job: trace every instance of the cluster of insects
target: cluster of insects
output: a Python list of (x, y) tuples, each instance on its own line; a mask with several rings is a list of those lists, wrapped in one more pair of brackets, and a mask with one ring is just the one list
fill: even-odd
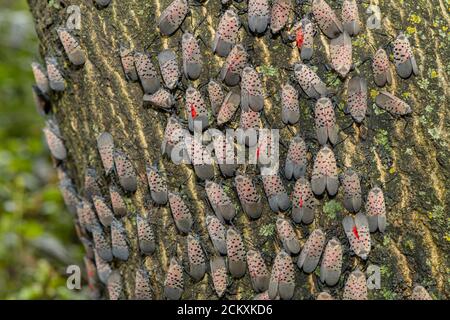
[[(296, 285), (296, 267), (306, 273), (314, 273), (320, 263), (320, 282), (329, 287), (335, 286), (341, 278), (344, 247), (336, 237), (329, 238), (321, 228), (314, 229), (302, 247), (295, 230), (295, 224), (312, 224), (318, 197), (326, 193), (333, 198), (342, 188), (344, 208), (350, 213), (343, 219), (342, 224), (352, 252), (366, 261), (371, 251), (371, 232), (385, 232), (387, 219), (383, 189), (374, 186), (363, 199), (359, 173), (349, 168), (339, 177), (333, 146), (338, 142), (338, 129), (330, 90), (308, 63), (314, 54), (314, 37), (318, 29), (329, 38), (331, 66), (341, 78), (347, 78), (352, 70), (352, 38), (362, 30), (356, 0), (343, 0), (341, 18), (324, 0), (311, 0), (311, 11), (289, 29), (290, 38), (299, 49), (302, 61), (295, 64), (292, 71), (296, 83), (281, 84), (281, 119), (287, 125), (296, 125), (300, 118), (298, 86), (315, 104), (314, 114), (317, 140), (321, 147), (315, 157), (311, 178), (307, 176), (307, 145), (299, 134), (290, 141), (283, 171), (260, 176), (271, 211), (277, 213), (276, 232), (281, 247), (270, 267), (259, 248), (247, 249), (241, 231), (232, 224), (238, 212), (226, 189), (215, 181), (214, 163), (205, 161), (204, 147), (189, 133), (198, 130), (203, 131), (210, 126), (209, 111), (215, 116), (218, 127), (228, 122), (241, 107), (240, 128), (246, 130), (260, 128), (260, 116), (264, 111), (264, 92), (260, 75), (249, 62), (249, 52), (239, 40), (238, 32), (243, 25), (241, 16), (232, 9), (230, 0), (221, 0), (225, 9), (220, 18), (212, 45), (213, 53), (224, 60), (220, 73), (207, 84), (208, 100), (194, 85), (183, 89), (187, 128), (174, 114), (168, 118), (161, 151), (169, 157), (182, 140), (197, 178), (204, 182), (208, 202), (215, 214), (206, 216), (206, 229), (215, 252), (208, 258), (199, 237), (193, 232), (194, 219), (188, 205), (180, 195), (168, 188), (166, 177), (155, 166), (147, 165), (146, 176), (151, 198), (156, 206), (169, 206), (177, 230), (187, 242), (188, 271), (176, 256), (171, 257), (162, 290), (167, 299), (180, 299), (183, 295), (186, 271), (194, 282), (201, 281), (209, 270), (215, 292), (219, 298), (226, 295), (230, 274), (233, 279), (240, 279), (248, 272), (256, 299), (293, 299)], [(105, 176), (112, 177), (108, 195), (102, 194), (95, 169), (86, 169), (83, 194), (78, 193), (74, 183), (62, 167), (68, 153), (55, 120), (48, 120), (44, 132), (51, 154), (59, 163), (60, 188), (68, 208), (75, 215), (78, 234), (86, 250), (85, 260), (90, 288), (98, 291), (98, 281), (106, 285), (110, 300), (122, 297), (124, 284), (121, 272), (111, 267), (113, 259), (127, 261), (130, 255), (129, 242), (122, 218), (128, 214), (125, 197), (134, 194), (138, 185), (138, 174), (127, 154), (115, 144), (113, 136), (107, 132), (100, 133), (96, 141)], [(150, 54), (137, 52), (125, 47), (120, 47), (120, 58), (126, 80), (140, 82), (144, 91), (143, 102), (162, 112), (172, 110), (177, 102), (174, 93), (183, 77), (189, 81), (198, 79), (203, 71), (204, 63), (198, 39), (192, 33), (184, 32), (181, 40), (182, 64), (180, 68), (176, 52), (168, 48), (157, 54), (158, 67), (153, 64)], [(281, 0), (248, 0), (246, 28), (250, 35), (259, 36), (267, 32), (277, 34), (288, 28), (290, 14), (294, 9), (294, 0)], [(255, 186), (254, 177), (238, 170), (238, 165), (220, 162), (219, 169), (224, 178), (232, 178), (241, 207), (251, 222), (261, 218), (263, 201)], [(55, 58), (47, 57), (45, 69), (36, 62), (32, 65), (36, 83), (33, 89), (39, 111), (43, 114), (50, 114), (49, 91), (63, 91), (66, 85)], [(367, 110), (367, 82), (363, 75), (353, 75), (347, 83), (347, 109), (355, 123), (363, 123)], [(173, 0), (162, 12), (157, 21), (160, 34), (170, 37), (179, 30), (190, 10), (188, 0)], [(407, 37), (401, 34), (393, 41), (393, 54), (397, 74), (405, 80), (419, 71)], [(327, 292), (321, 292), (316, 299), (368, 299), (365, 273), (356, 268), (346, 279), (342, 297), (333, 297)], [(137, 213), (135, 218), (139, 249), (143, 255), (153, 255), (157, 249), (155, 234), (149, 217)], [(73, 65), (82, 66), (88, 57), (77, 40), (68, 30), (60, 28), (58, 34), (68, 59)], [(376, 85), (382, 87), (392, 82), (389, 58), (384, 48), (379, 48), (372, 60), (373, 77)], [(413, 112), (408, 104), (389, 92), (383, 91), (376, 97), (376, 104), (393, 115), (402, 116)], [(135, 272), (134, 299), (153, 299), (153, 290), (148, 271), (140, 266)], [(246, 135), (237, 139), (248, 148), (257, 145), (258, 158), (269, 152), (270, 139), (254, 141)], [(213, 142), (216, 159), (225, 159), (229, 152), (225, 135), (218, 135)], [(429, 293), (418, 285), (413, 291), (413, 299), (430, 299)], [(288, 195), (282, 177), (295, 181), (292, 193)], [(95, 0), (98, 6), (108, 6), (110, 1)], [(231, 89), (228, 93), (223, 92), (225, 86)], [(365, 214), (361, 211), (365, 202)]]

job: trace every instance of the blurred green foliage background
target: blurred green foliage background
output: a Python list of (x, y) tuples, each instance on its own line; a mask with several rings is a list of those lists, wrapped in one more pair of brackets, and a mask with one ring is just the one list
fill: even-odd
[(67, 290), (65, 268), (70, 264), (82, 265), (82, 249), (76, 238), (71, 216), (65, 208), (57, 183), (56, 172), (52, 166), (47, 148), (43, 139), (42, 130), (44, 121), (35, 110), (31, 90), (34, 81), (30, 65), (33, 60), (41, 61), (38, 52), (38, 46), (32, 18), (25, 0), (0, 0), (0, 181), (0, 299), (78, 299), (86, 297), (83, 293)]

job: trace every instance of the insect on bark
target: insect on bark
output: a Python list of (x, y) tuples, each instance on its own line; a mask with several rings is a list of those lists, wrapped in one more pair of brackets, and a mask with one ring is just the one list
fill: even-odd
[(343, 295), (343, 300), (368, 300), (367, 293), (368, 295), (367, 288), (367, 284), (365, 274), (359, 270), (354, 270), (349, 276), (345, 284)]
[(199, 78), (201, 73), (203, 64), (202, 57), (199, 44), (197, 39), (190, 33), (185, 32), (182, 37), (182, 45), (183, 69), (185, 77), (189, 80), (195, 80)]
[(316, 268), (323, 251), (325, 244), (325, 233), (320, 229), (315, 229), (310, 235), (303, 248), (297, 262), (297, 266), (301, 269), (306, 273), (312, 273)]
[(183, 271), (182, 267), (176, 258), (171, 258), (169, 267), (166, 276), (164, 283), (164, 291), (165, 297), (169, 300), (179, 300), (181, 297), (184, 290), (184, 286)]
[(270, 18), (270, 8), (268, 0), (248, 0), (248, 26), (251, 32), (257, 35), (263, 34), (266, 30), (268, 26)]
[(287, 83), (281, 87), (281, 96), (282, 110), (281, 112), (282, 120), (285, 124), (292, 125), (298, 122), (300, 115), (298, 95), (297, 90), (293, 86)]
[(294, 67), (294, 74), (296, 79), (303, 90), (309, 98), (317, 99), (323, 96), (328, 95), (329, 91), (325, 84), (314, 71), (307, 66), (298, 62)]
[(189, 11), (188, 0), (173, 0), (163, 11), (158, 19), (157, 23), (162, 34), (168, 36), (172, 35), (180, 27)]
[(344, 31), (348, 33), (350, 36), (354, 36), (358, 34), (360, 30), (360, 25), (361, 23), (359, 17), (358, 8), (356, 0), (344, 0), (342, 6), (342, 12), (341, 14), (342, 18), (342, 22)]
[(232, 48), (236, 43), (238, 36), (239, 29), (241, 25), (239, 17), (232, 9), (228, 9), (222, 16), (219, 23), (215, 36), (213, 44), (213, 52), (222, 57), (226, 57), (230, 52)]
[(210, 203), (216, 215), (222, 222), (226, 221), (230, 221), (236, 216), (236, 211), (234, 206), (229, 197), (225, 192), (222, 186), (212, 181), (207, 180), (205, 184), (205, 189)]
[(295, 223), (299, 223), (310, 224), (314, 219), (315, 209), (317, 202), (312, 191), (311, 186), (309, 182), (306, 178), (302, 177), (296, 181), (291, 197), (292, 207), (292, 218)]
[(71, 63), (77, 66), (80, 66), (84, 64), (86, 60), (85, 52), (81, 47), (77, 39), (65, 28), (59, 27), (57, 31), (59, 38), (63, 46), (67, 56)]
[(394, 59), (395, 64), (397, 73), (401, 78), (406, 79), (413, 75), (418, 75), (419, 74), (417, 63), (408, 39), (403, 33), (400, 33), (393, 43), (393, 47)]
[(343, 29), (342, 23), (341, 23), (333, 9), (329, 6), (325, 0), (312, 0), (312, 12), (320, 28), (325, 35), (329, 38), (334, 39), (342, 33)]

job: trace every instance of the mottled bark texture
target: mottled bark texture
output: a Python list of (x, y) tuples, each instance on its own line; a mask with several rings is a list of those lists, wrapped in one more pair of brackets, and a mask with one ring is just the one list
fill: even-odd
[[(369, 30), (364, 26), (359, 36), (353, 39), (353, 60), (357, 69), (351, 72), (367, 76), (370, 95), (369, 115), (362, 126), (351, 125), (351, 118), (343, 112), (346, 82), (336, 78), (336, 73), (328, 70), (329, 40), (319, 32), (315, 37), (315, 50), (312, 62), (318, 73), (336, 93), (338, 126), (343, 130), (339, 134), (340, 143), (334, 148), (341, 173), (347, 166), (363, 175), (362, 185), (364, 198), (372, 185), (381, 185), (386, 195), (388, 224), (385, 234), (372, 233), (372, 249), (367, 262), (351, 254), (342, 226), (342, 218), (348, 214), (340, 205), (343, 194), (341, 189), (333, 202), (325, 196), (316, 210), (316, 218), (310, 226), (300, 225), (294, 227), (303, 246), (311, 231), (319, 227), (327, 233), (327, 240), (336, 235), (344, 245), (343, 274), (337, 286), (328, 289), (318, 281), (318, 272), (308, 275), (296, 269), (295, 299), (311, 299), (325, 289), (340, 298), (347, 275), (357, 267), (365, 270), (370, 263), (381, 267), (381, 290), (369, 290), (369, 298), (408, 298), (415, 284), (423, 284), (435, 298), (449, 298), (449, 238), (448, 215), (449, 205), (448, 72), (448, 39), (439, 35), (442, 22), (450, 23), (445, 1), (377, 1), (383, 15), (382, 30)], [(131, 254), (127, 262), (113, 261), (112, 267), (121, 271), (124, 281), (124, 293), (127, 298), (133, 297), (135, 269), (143, 263), (150, 273), (155, 298), (163, 298), (163, 283), (171, 257), (177, 253), (186, 268), (186, 237), (177, 232), (168, 206), (152, 207), (145, 176), (146, 163), (155, 163), (167, 174), (169, 190), (180, 192), (188, 203), (194, 218), (194, 229), (209, 253), (214, 252), (205, 227), (205, 218), (212, 210), (207, 202), (204, 187), (197, 179), (191, 167), (186, 165), (175, 165), (161, 155), (160, 147), (169, 114), (142, 107), (143, 93), (139, 83), (126, 82), (119, 58), (119, 47), (123, 44), (140, 51), (148, 47), (156, 64), (156, 54), (164, 48), (173, 48), (181, 61), (180, 42), (182, 33), (179, 29), (171, 38), (160, 37), (155, 21), (170, 0), (112, 0), (108, 7), (101, 9), (95, 7), (92, 0), (61, 1), (61, 7), (57, 9), (44, 0), (28, 0), (34, 17), (42, 56), (54, 54), (63, 68), (67, 84), (66, 92), (50, 96), (53, 108), (68, 150), (68, 159), (64, 164), (82, 195), (85, 169), (92, 167), (99, 172), (102, 192), (107, 195), (110, 178), (105, 177), (96, 145), (96, 138), (103, 130), (112, 133), (116, 145), (128, 153), (139, 175), (138, 191), (127, 199), (129, 215), (123, 219), (131, 247)], [(300, 100), (300, 122), (287, 128), (281, 121), (280, 88), (293, 73), (288, 68), (299, 60), (298, 49), (283, 44), (281, 37), (272, 37), (268, 31), (260, 38), (250, 37), (242, 27), (239, 36), (249, 50), (251, 63), (261, 72), (266, 95), (263, 125), (281, 129), (281, 139), (286, 145), (297, 132), (306, 138), (311, 161), (320, 147), (314, 138), (313, 102), (302, 93)], [(403, 81), (395, 74), (391, 90), (411, 103), (414, 112), (410, 118), (396, 119), (372, 105), (376, 87), (373, 81), (370, 62), (360, 63), (407, 26), (416, 28), (410, 38), (420, 70), (420, 76)], [(265, 196), (262, 218), (251, 222), (239, 206), (232, 179), (223, 179), (217, 171), (215, 181), (224, 183), (238, 208), (234, 224), (244, 237), (247, 249), (256, 248), (261, 250), (270, 269), (280, 245), (274, 229), (277, 215), (270, 211)], [(219, 0), (210, 0), (200, 6), (191, 3), (191, 15), (184, 21), (182, 29), (191, 31), (205, 18), (203, 23), (194, 32), (206, 42), (201, 44), (205, 65), (200, 79), (191, 84), (198, 86), (217, 76), (223, 59), (212, 54), (211, 46), (218, 19), (223, 9)], [(73, 67), (67, 59), (57, 36), (56, 28), (64, 25), (68, 17), (66, 7), (73, 4), (81, 7), (81, 30), (75, 32), (88, 57), (84, 67)], [(136, 237), (135, 215), (151, 212), (157, 239), (157, 250), (151, 257), (139, 254)], [(196, 284), (185, 274), (183, 299), (216, 299), (210, 275)], [(232, 282), (225, 297), (229, 299), (251, 298), (253, 294), (248, 273), (243, 278)], [(176, 113), (185, 119), (183, 101), (178, 99)], [(310, 6), (297, 4), (296, 13), (302, 15), (310, 10)], [(359, 5), (361, 19), (365, 22), (367, 5)], [(341, 7), (340, 1), (328, 1), (334, 9)], [(418, 22), (410, 20), (412, 11), (422, 19)], [(294, 183), (283, 180), (290, 193)], [(281, 146), (281, 159), (285, 157), (288, 148)], [(246, 9), (246, 1), (233, 4)], [(237, 127), (238, 115), (229, 127)], [(309, 176), (313, 165), (310, 160), (307, 171)], [(241, 21), (246, 24), (246, 14), (241, 14)], [(263, 196), (262, 185), (259, 181), (258, 190)], [(256, 175), (256, 170), (251, 168), (247, 171)]]

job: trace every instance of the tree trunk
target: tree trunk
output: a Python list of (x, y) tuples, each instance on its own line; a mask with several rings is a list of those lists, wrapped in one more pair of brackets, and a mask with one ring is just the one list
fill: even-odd
[[(351, 255), (341, 221), (347, 214), (341, 205), (343, 191), (333, 200), (326, 196), (320, 200), (312, 225), (297, 225), (295, 229), (302, 245), (311, 231), (319, 227), (327, 233), (327, 240), (336, 235), (344, 245), (343, 276), (336, 287), (328, 288), (319, 281), (316, 273), (308, 275), (296, 268), (295, 299), (310, 299), (326, 289), (335, 297), (340, 297), (349, 272), (358, 267), (364, 270), (372, 263), (381, 267), (381, 290), (369, 290), (369, 297), (376, 299), (407, 299), (416, 283), (425, 286), (435, 298), (449, 298), (449, 252), (450, 230), (448, 220), (449, 201), (448, 192), (449, 165), (448, 124), (448, 41), (439, 42), (439, 26), (431, 27), (437, 15), (449, 22), (443, 1), (418, 1), (420, 9), (414, 13), (422, 19), (415, 23), (409, 14), (416, 5), (384, 0), (380, 6), (383, 14), (382, 31), (364, 29), (353, 41), (353, 59), (359, 72), (367, 77), (371, 97), (379, 90), (373, 82), (370, 62), (359, 64), (391, 39), (382, 34), (396, 35), (398, 30), (415, 27), (410, 38), (420, 69), (420, 76), (405, 81), (394, 75), (392, 90), (410, 102), (414, 111), (407, 120), (395, 119), (369, 103), (370, 114), (361, 127), (351, 124), (351, 118), (342, 111), (345, 99), (345, 83), (326, 67), (330, 41), (320, 32), (315, 36), (315, 51), (312, 64), (318, 67), (318, 73), (336, 93), (337, 113), (341, 142), (334, 149), (341, 173), (346, 167), (351, 167), (363, 176), (362, 184), (364, 199), (372, 185), (381, 185), (386, 196), (388, 224), (385, 234), (372, 233), (372, 250), (367, 262)], [(96, 168), (102, 193), (108, 198), (108, 185), (114, 177), (105, 176), (96, 143), (97, 136), (104, 131), (111, 132), (116, 146), (127, 152), (138, 174), (138, 189), (127, 201), (129, 214), (122, 219), (129, 239), (131, 254), (127, 262), (114, 261), (110, 266), (119, 270), (123, 278), (125, 298), (133, 298), (135, 270), (143, 264), (149, 272), (156, 300), (164, 298), (163, 284), (171, 257), (175, 255), (187, 266), (186, 237), (178, 233), (168, 206), (155, 207), (150, 200), (145, 173), (146, 164), (156, 163), (167, 174), (169, 190), (180, 192), (187, 200), (195, 221), (193, 230), (199, 234), (209, 256), (214, 252), (206, 230), (205, 219), (212, 211), (207, 201), (204, 188), (189, 165), (176, 165), (161, 155), (160, 147), (169, 114), (143, 106), (143, 92), (138, 82), (128, 82), (122, 70), (119, 49), (122, 44), (139, 51), (149, 48), (153, 58), (165, 47), (176, 51), (181, 63), (181, 31), (170, 37), (161, 37), (155, 21), (171, 0), (154, 0), (112, 1), (108, 7), (99, 9), (89, 0), (61, 1), (59, 9), (43, 0), (28, 0), (35, 21), (42, 56), (56, 55), (68, 85), (63, 94), (51, 94), (51, 104), (68, 152), (68, 158), (62, 164), (74, 182), (80, 195), (85, 195), (84, 176), (88, 168)], [(298, 132), (306, 138), (310, 156), (308, 176), (312, 168), (312, 160), (319, 149), (318, 143), (308, 138), (314, 136), (313, 102), (302, 93), (300, 100), (301, 117), (299, 124), (287, 127), (281, 122), (280, 87), (292, 74), (288, 67), (299, 60), (298, 50), (283, 43), (281, 37), (272, 37), (269, 31), (261, 38), (250, 37), (242, 27), (240, 33), (242, 43), (249, 49), (251, 63), (261, 72), (266, 98), (263, 120), (265, 127), (280, 128), (280, 138), (286, 146)], [(197, 87), (216, 77), (224, 60), (212, 54), (211, 45), (220, 15), (224, 8), (219, 0), (210, 0), (200, 6), (190, 5), (191, 14), (183, 23), (182, 30), (195, 32), (206, 44), (200, 43), (204, 60), (204, 68), (200, 79), (190, 84)], [(247, 249), (253, 247), (262, 250), (269, 269), (280, 246), (275, 237), (276, 216), (265, 201), (261, 219), (252, 221), (239, 209), (234, 224), (244, 237)], [(57, 35), (56, 28), (65, 25), (69, 15), (66, 10), (70, 4), (81, 8), (81, 30), (74, 33), (86, 53), (87, 61), (83, 67), (74, 67), (68, 60)], [(151, 256), (140, 255), (136, 235), (135, 216), (148, 214), (153, 222), (157, 240), (157, 251)], [(210, 275), (196, 284), (185, 274), (183, 299), (216, 299)], [(252, 298), (254, 294), (248, 273), (242, 279), (234, 280), (227, 291), (226, 298), (234, 299)], [(224, 179), (217, 170), (215, 180), (228, 187), (236, 206), (240, 209), (232, 179)], [(183, 100), (177, 100), (176, 114), (185, 119)], [(296, 13), (302, 15), (310, 10), (309, 4), (296, 5)], [(359, 5), (361, 21), (367, 20), (366, 5)], [(287, 149), (281, 145), (281, 161), (283, 165)], [(283, 180), (289, 193), (295, 183)], [(340, 8), (340, 1), (328, 1), (335, 9)], [(235, 7), (246, 8), (246, 2), (234, 3)], [(229, 127), (238, 127), (238, 115)], [(241, 21), (246, 24), (246, 14), (241, 14)], [(256, 175), (258, 171), (253, 167), (249, 172)], [(263, 196), (262, 184), (257, 186)]]

